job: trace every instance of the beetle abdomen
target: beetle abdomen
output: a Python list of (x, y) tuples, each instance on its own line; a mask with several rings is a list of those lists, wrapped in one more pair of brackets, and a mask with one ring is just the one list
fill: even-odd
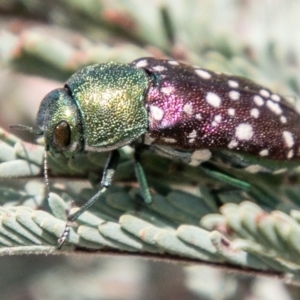
[(153, 77), (145, 99), (149, 115), (149, 130), (148, 134), (155, 144), (169, 146), (175, 149), (187, 150), (206, 149), (214, 149), (230, 151), (252, 155), (273, 160), (300, 160), (300, 115), (280, 96), (271, 92), (270, 90), (242, 77), (220, 74), (168, 60), (159, 60), (152, 58), (142, 58), (131, 63), (136, 67), (145, 69)]

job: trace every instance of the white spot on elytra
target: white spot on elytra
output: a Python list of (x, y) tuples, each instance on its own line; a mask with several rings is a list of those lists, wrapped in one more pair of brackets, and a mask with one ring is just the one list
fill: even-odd
[(215, 116), (214, 120), (219, 123), (221, 121), (222, 117), (221, 115), (216, 115), (218, 116)]
[(198, 114), (195, 114), (195, 118), (199, 120), (203, 119), (202, 118), (201, 114), (200, 113), (196, 113)]
[(216, 94), (212, 92), (208, 92), (206, 96), (206, 99), (207, 103), (214, 107), (219, 107), (221, 103), (221, 98)]
[(210, 159), (211, 157), (211, 153), (208, 149), (204, 149), (202, 150), (196, 150), (191, 156), (191, 163), (190, 161), (189, 165), (196, 166), (200, 165), (201, 163)]
[(147, 66), (148, 64), (147, 60), (145, 59), (140, 61), (135, 65), (137, 68), (142, 68)]
[(168, 63), (168, 64), (173, 65), (179, 65), (179, 63), (178, 62), (173, 60), (169, 60)]
[(211, 74), (208, 72), (204, 70), (200, 69), (196, 69), (195, 72), (197, 75), (204, 79), (209, 79), (211, 78)]
[(293, 157), (294, 155), (294, 151), (292, 150), (290, 150), (287, 155), (288, 160), (289, 159)]
[(197, 135), (197, 131), (196, 130), (192, 130), (187, 137), (189, 139), (189, 143), (193, 143)]
[(187, 137), (193, 139), (197, 136), (197, 132), (195, 129), (191, 131)]
[(263, 157), (266, 156), (270, 155), (269, 154), (269, 150), (267, 149), (263, 149), (263, 150), (259, 152), (259, 155)]
[(167, 95), (169, 95), (174, 91), (174, 87), (173, 86), (169, 86), (167, 87), (162, 87), (160, 90), (161, 92)]
[(216, 126), (221, 122), (222, 118), (222, 116), (221, 115), (217, 115), (214, 117), (214, 121), (212, 122), (212, 126)]
[(152, 115), (153, 119), (158, 120), (156, 121), (161, 121), (164, 115), (164, 111), (160, 108), (156, 106), (150, 106), (150, 114)]
[(274, 103), (273, 101), (268, 100), (267, 102), (267, 106), (271, 111), (277, 115), (280, 115), (282, 112), (282, 110), (278, 103)]
[(255, 95), (253, 99), (256, 105), (261, 106), (264, 104), (264, 100), (259, 95)]
[(270, 95), (270, 94), (267, 90), (263, 89), (262, 88), (259, 92), (261, 96), (266, 97), (264, 98), (268, 98)]
[(183, 110), (186, 114), (191, 115), (193, 112), (192, 104), (188, 102), (188, 103), (185, 104), (183, 108)]
[(286, 122), (287, 124), (287, 118), (285, 116), (281, 116), (280, 119), (281, 123), (285, 124)]
[(154, 70), (158, 72), (160, 72), (166, 70), (166, 68), (162, 66), (158, 66), (160, 65), (153, 67)]
[(163, 138), (163, 141), (167, 143), (176, 143), (177, 141), (173, 138)]
[(229, 108), (228, 110), (228, 114), (232, 116), (236, 115), (235, 114), (235, 109), (233, 108)]
[(240, 93), (237, 91), (230, 91), (229, 94), (229, 98), (232, 100), (238, 100), (240, 97)]
[(258, 118), (259, 114), (259, 110), (256, 108), (254, 108), (250, 110), (250, 115), (255, 118)]
[(252, 137), (254, 133), (253, 130), (253, 128), (250, 124), (246, 123), (240, 123), (235, 129), (235, 136), (236, 136), (238, 140), (250, 140)]
[(239, 85), (239, 83), (237, 81), (233, 80), (228, 80), (228, 83), (229, 87), (233, 88), (237, 88)]
[(272, 100), (276, 102), (279, 102), (280, 100), (280, 96), (276, 94), (272, 94), (271, 97)]
[(283, 138), (286, 145), (290, 148), (294, 145), (294, 138), (292, 133), (288, 131), (283, 131)]
[(227, 147), (230, 149), (232, 149), (236, 147), (237, 147), (238, 143), (236, 140), (232, 140), (232, 142), (231, 140)]

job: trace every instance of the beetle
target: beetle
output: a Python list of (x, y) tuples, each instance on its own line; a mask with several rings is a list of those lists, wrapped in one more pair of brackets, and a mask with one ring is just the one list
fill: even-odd
[[(288, 168), (298, 165), (300, 158), (300, 115), (283, 97), (262, 86), (242, 77), (221, 74), (198, 67), (185, 64), (172, 60), (147, 57), (135, 60), (128, 64), (110, 62), (85, 67), (71, 76), (64, 86), (47, 94), (41, 103), (37, 116), (37, 133), (45, 136), (46, 150), (60, 152), (69, 155), (82, 151), (110, 152), (103, 172), (101, 184), (102, 188), (76, 212), (68, 216), (66, 228), (59, 240), (59, 246), (63, 244), (68, 235), (70, 223), (74, 221), (96, 201), (110, 187), (118, 162), (118, 148), (129, 144), (136, 148), (147, 146), (154, 150), (157, 154), (180, 160), (193, 166), (197, 166), (208, 161), (254, 172), (262, 170), (271, 172), (280, 168)], [(143, 169), (136, 153), (135, 170), (145, 202), (151, 203), (151, 197)]]

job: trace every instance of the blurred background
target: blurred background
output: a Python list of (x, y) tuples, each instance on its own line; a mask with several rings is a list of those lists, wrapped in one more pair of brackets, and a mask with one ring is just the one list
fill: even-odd
[[(161, 0), (147, 2), (135, 0), (48, 1), (44, 0), (0, 0), (0, 126), (7, 130), (9, 125), (17, 123), (34, 125), (39, 104), (44, 95), (53, 89), (61, 86), (70, 75), (84, 65), (112, 61), (129, 62), (141, 56), (169, 57), (214, 70), (246, 76), (284, 95), (297, 106), (300, 92), (299, 60), (300, 46), (300, 2), (293, 0), (264, 0), (260, 1), (242, 0)], [(191, 299), (280, 299), (284, 300), (299, 299), (300, 291), (297, 287), (285, 285), (278, 280), (269, 278), (258, 278), (229, 273), (208, 266), (186, 266), (148, 261), (133, 257), (45, 256), (29, 256), (0, 256), (0, 299)], [(34, 136), (24, 134), (26, 140), (34, 142)]]

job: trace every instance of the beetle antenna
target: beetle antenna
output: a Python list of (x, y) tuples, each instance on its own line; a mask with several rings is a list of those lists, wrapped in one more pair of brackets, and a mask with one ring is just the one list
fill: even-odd
[(46, 149), (44, 152), (44, 177), (46, 185), (47, 191), (47, 199), (49, 198), (50, 190), (49, 180), (48, 173), (48, 154)]
[(13, 124), (15, 125), (10, 125), (9, 128), (14, 129), (26, 131), (35, 135), (43, 135), (43, 131), (40, 130), (26, 125), (18, 124)]

